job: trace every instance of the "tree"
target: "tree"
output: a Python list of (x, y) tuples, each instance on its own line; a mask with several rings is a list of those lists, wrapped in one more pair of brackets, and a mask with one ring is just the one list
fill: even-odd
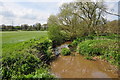
[(101, 27), (105, 27), (103, 26), (106, 22), (106, 21), (104, 17), (104, 13), (105, 14), (102, 10), (106, 10), (105, 5), (101, 2), (70, 2), (72, 3), (67, 3), (63, 4), (60, 8), (60, 13), (58, 15), (58, 19), (60, 23), (62, 30), (63, 30), (72, 38), (74, 38), (80, 36), (84, 34), (85, 35), (96, 33), (98, 34), (98, 28)]
[[(58, 21), (58, 20), (57, 16), (51, 15), (48, 19), (48, 23), (47, 23), (49, 27), (49, 29), (47, 30), (49, 30), (48, 34), (49, 38), (54, 42), (52, 43), (61, 43), (63, 40), (64, 39), (63, 34), (61, 31), (60, 25), (59, 25), (57, 21)], [(65, 36), (65, 35), (64, 34), (64, 36)]]
[(120, 32), (120, 26), (119, 28), (118, 20), (113, 20), (115, 21), (111, 21), (107, 22), (106, 27), (106, 28), (105, 32), (110, 33), (120, 33), (119, 30)]
[(1, 27), (2, 27), (2, 31), (6, 31), (6, 25), (2, 24)]
[(30, 25), (29, 27), (28, 25), (27, 31), (32, 31), (32, 25)]
[(41, 24), (39, 23), (37, 23), (36, 22), (35, 27), (37, 31), (41, 30)]
[(103, 10), (106, 10), (106, 8), (103, 2), (75, 2), (74, 5), (75, 10), (71, 12), (75, 15), (77, 15), (81, 20), (82, 18), (82, 22), (83, 20), (87, 26), (86, 26), (88, 30), (89, 34), (95, 33), (95, 32), (97, 28), (98, 27), (103, 24), (105, 24), (105, 20), (106, 21), (104, 17), (104, 13), (105, 14)]
[(73, 13), (75, 9), (74, 7), (75, 3), (70, 3), (68, 4), (67, 3), (63, 4), (60, 8), (60, 13), (58, 15), (58, 19), (60, 23), (62, 30), (66, 32), (67, 35), (68, 33), (68, 36), (72, 39), (73, 39), (84, 34), (85, 30), (84, 32), (85, 28), (85, 26), (83, 30), (83, 28), (84, 24), (83, 26), (84, 21), (83, 21), (79, 18), (78, 17), (78, 16), (73, 14)]
[[(51, 23), (49, 24), (54, 24), (60, 28), (60, 32), (65, 33), (65, 36), (67, 33), (67, 37), (70, 37), (68, 38), (73, 39), (77, 37), (82, 36), (94, 34), (100, 35), (101, 33), (105, 33), (107, 28), (106, 23), (107, 25), (107, 19), (106, 21), (105, 16), (106, 12), (104, 11), (107, 11), (106, 6), (104, 3), (105, 2), (70, 2), (72, 3), (67, 3), (63, 4), (60, 8), (60, 12), (56, 15), (57, 16), (51, 15), (48, 20), (48, 24)], [(118, 29), (116, 27), (116, 29), (114, 31)]]
[(27, 30), (29, 26), (27, 25), (29, 24), (24, 24), (22, 25), (21, 26), (22, 30)]
[(43, 30), (47, 30), (48, 28), (48, 24), (43, 24), (42, 26)]
[(21, 27), (19, 26), (14, 26), (15, 30), (21, 30)]

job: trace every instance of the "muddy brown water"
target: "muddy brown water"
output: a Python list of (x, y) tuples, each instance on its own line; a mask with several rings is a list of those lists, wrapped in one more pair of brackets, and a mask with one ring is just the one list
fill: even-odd
[(102, 61), (98, 60), (94, 61), (84, 59), (84, 56), (82, 56), (77, 53), (72, 53), (75, 55), (67, 56), (63, 56), (59, 55), (58, 58), (51, 63), (51, 74), (52, 72), (55, 76), (56, 74), (56, 77), (61, 78), (118, 78), (118, 76), (117, 71), (116, 71), (114, 66), (111, 65), (107, 62)]

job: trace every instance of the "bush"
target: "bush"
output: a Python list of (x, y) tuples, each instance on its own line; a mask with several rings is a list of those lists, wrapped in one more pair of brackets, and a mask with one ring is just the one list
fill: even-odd
[(27, 53), (18, 53), (13, 55), (12, 55), (8, 57), (4, 57), (2, 60), (2, 77), (5, 78), (11, 78), (13, 74), (14, 75), (23, 75), (30, 74), (30, 73), (35, 71), (35, 69), (39, 67), (41, 64), (41, 62), (38, 58), (31, 54)]
[(118, 60), (120, 56), (119, 53), (120, 53), (118, 44), (120, 43), (120, 42), (119, 42), (115, 40), (111, 40), (108, 39), (104, 40), (87, 40), (80, 43), (79, 44), (77, 48), (77, 50), (80, 54), (90, 56), (102, 55), (103, 58), (104, 56), (106, 60), (113, 63), (114, 64), (118, 65), (119, 61)]
[(46, 78), (44, 79), (48, 78), (46, 79), (50, 78), (54, 78), (54, 76), (49, 73), (47, 68), (42, 68), (42, 67), (36, 70), (36, 71), (31, 74), (25, 75), (18, 75), (20, 76), (15, 75), (11, 78), (15, 78), (19, 79), (20, 78), (21, 79), (22, 78), (26, 79), (27, 77), (27, 79), (30, 78), (28, 79), (33, 78), (33, 79), (36, 78)]
[(73, 40), (73, 41), (70, 45), (69, 43), (69, 47), (73, 47), (77, 46), (80, 42), (87, 40), (91, 40), (94, 39), (94, 35), (87, 35), (89, 36), (79, 37), (77, 39)]
[[(53, 57), (52, 48), (52, 41), (48, 39), (49, 40), (45, 40), (42, 42), (36, 42), (35, 46), (32, 47), (38, 50), (38, 55), (40, 59), (44, 62), (49, 63), (48, 61), (51, 61), (54, 56)], [(44, 56), (40, 58), (39, 54), (40, 55)]]
[(84, 58), (88, 60), (93, 60), (91, 56), (87, 56), (87, 57)]
[(78, 46), (76, 45), (80, 42), (76, 40), (75, 40), (70, 44), (73, 46)]
[(49, 26), (48, 32), (49, 30), (48, 34), (49, 38), (55, 43), (53, 44), (59, 44), (63, 42), (65, 38), (66, 35), (61, 31), (59, 26), (54, 24), (50, 25)]
[(77, 46), (80, 42), (87, 40), (91, 40), (100, 39), (114, 39), (119, 40), (120, 36), (115, 34), (111, 34), (109, 35), (101, 36), (91, 35), (79, 37), (77, 39), (73, 40), (73, 41), (70, 45), (69, 43), (69, 47), (73, 47)]
[(67, 56), (65, 55), (70, 55), (71, 51), (67, 48), (62, 48), (61, 53), (62, 55)]

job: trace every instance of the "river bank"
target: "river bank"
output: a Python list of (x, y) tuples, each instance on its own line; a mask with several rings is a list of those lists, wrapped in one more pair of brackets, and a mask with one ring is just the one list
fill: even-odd
[[(65, 56), (59, 55), (56, 60), (54, 60), (51, 64), (51, 70), (50, 70), (52, 74), (53, 72), (54, 76), (55, 74), (57, 78), (118, 78), (118, 74), (115, 66), (114, 66), (107, 62), (103, 60), (98, 59), (94, 60), (87, 60), (86, 61), (85, 56), (83, 56), (75, 52), (72, 52), (72, 54), (68, 56)], [(62, 47), (67, 47), (67, 44), (71, 43), (69, 42), (65, 43), (57, 47), (59, 49), (64, 48)], [(60, 50), (59, 51), (60, 53)]]

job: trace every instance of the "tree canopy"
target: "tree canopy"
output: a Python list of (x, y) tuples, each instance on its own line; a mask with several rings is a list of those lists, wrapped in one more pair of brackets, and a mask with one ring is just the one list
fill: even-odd
[(94, 34), (100, 35), (99, 34), (104, 32), (106, 30), (104, 30), (106, 26), (105, 24), (107, 23), (107, 19), (105, 19), (106, 12), (104, 11), (107, 11), (106, 4), (105, 6), (104, 2), (72, 2), (68, 3), (64, 3), (60, 8), (60, 12), (56, 15), (51, 15), (48, 19), (48, 26), (51, 27), (53, 26), (49, 26), (55, 24), (57, 28), (58, 27), (59, 27), (61, 31), (65, 33), (69, 38), (73, 39), (80, 36)]

